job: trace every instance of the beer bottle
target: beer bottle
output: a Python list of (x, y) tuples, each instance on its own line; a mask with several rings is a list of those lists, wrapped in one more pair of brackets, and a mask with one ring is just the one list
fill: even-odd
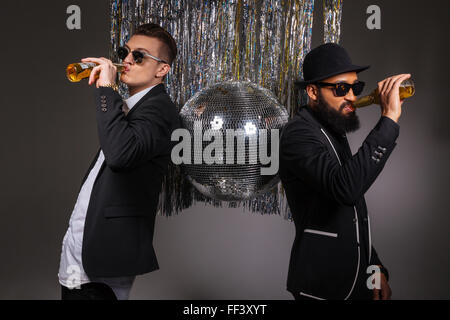
[[(74, 82), (78, 82), (85, 78), (87, 78), (90, 76), (92, 69), (98, 64), (90, 62), (86, 63), (79, 62), (81, 63), (73, 63), (68, 65), (66, 69), (66, 74), (69, 81)], [(118, 72), (120, 72), (124, 69), (124, 65), (123, 64), (113, 63), (117, 68)]]
[[(355, 108), (359, 108), (367, 106), (373, 104), (380, 104), (380, 96), (377, 88), (377, 89), (373, 90), (369, 95), (359, 98), (353, 105)], [(400, 85), (399, 89), (400, 99), (402, 100), (406, 98), (411, 97), (415, 92), (415, 87), (413, 81), (410, 79), (408, 79), (403, 81)]]

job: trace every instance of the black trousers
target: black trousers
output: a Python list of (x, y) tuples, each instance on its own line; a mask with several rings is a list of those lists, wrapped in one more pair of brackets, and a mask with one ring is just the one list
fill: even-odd
[(106, 284), (102, 283), (97, 283), (93, 282), (91, 283), (82, 284), (80, 289), (74, 288), (75, 289), (70, 289), (66, 287), (61, 285), (61, 300), (117, 300), (117, 299), (112, 289)]

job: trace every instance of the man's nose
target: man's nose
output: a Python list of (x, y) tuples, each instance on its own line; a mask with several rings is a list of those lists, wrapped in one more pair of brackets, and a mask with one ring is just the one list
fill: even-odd
[(131, 50), (123, 61), (124, 62), (126, 62), (130, 64), (134, 64), (134, 60)]
[(348, 92), (346, 96), (345, 97), (346, 100), (354, 102), (357, 99), (353, 92), (353, 91), (352, 87)]

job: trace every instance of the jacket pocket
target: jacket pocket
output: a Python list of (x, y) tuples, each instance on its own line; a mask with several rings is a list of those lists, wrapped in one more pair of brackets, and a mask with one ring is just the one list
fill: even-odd
[(297, 275), (299, 278), (299, 286), (295, 289), (302, 292), (304, 296), (314, 299), (344, 299), (352, 286), (354, 278), (353, 265), (353, 256), (347, 254), (351, 250), (345, 249), (353, 245), (343, 238), (334, 233), (314, 229), (310, 229), (312, 232), (307, 231), (303, 233), (298, 250), (297, 265)]
[(105, 207), (103, 210), (103, 214), (105, 218), (127, 217), (139, 217), (146, 216), (145, 210), (142, 208), (131, 206), (108, 206), (110, 207)]

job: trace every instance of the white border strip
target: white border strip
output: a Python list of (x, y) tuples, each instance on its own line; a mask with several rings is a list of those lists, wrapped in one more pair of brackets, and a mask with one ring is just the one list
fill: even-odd
[(331, 233), (317, 230), (309, 229), (304, 229), (304, 232), (306, 232), (320, 235), (332, 237), (337, 238), (338, 236), (338, 234), (336, 233)]

